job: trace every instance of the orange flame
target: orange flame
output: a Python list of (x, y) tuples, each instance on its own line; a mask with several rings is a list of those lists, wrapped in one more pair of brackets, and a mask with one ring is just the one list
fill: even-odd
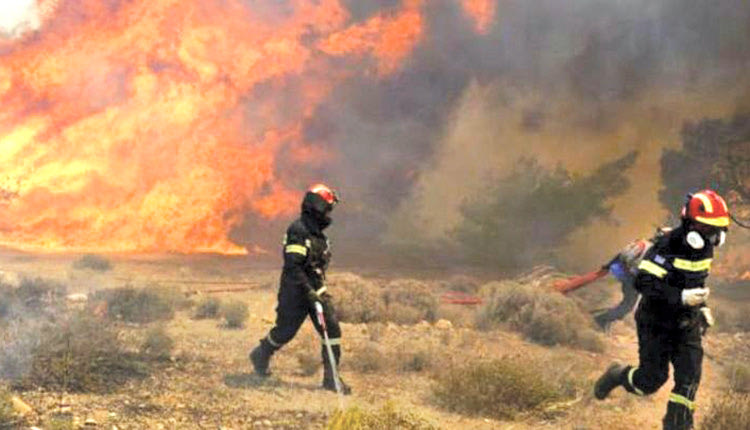
[[(276, 158), (283, 147), (294, 163), (331, 158), (305, 143), (301, 133), (302, 124), (340, 81), (363, 70), (350, 64), (363, 59), (378, 76), (395, 72), (421, 38), (423, 23), (421, 1), (407, 1), (402, 7), (375, 15), (363, 23), (353, 24), (339, 0), (294, 0), (282, 5), (247, 7), (243, 1), (163, 0), (133, 0), (115, 8), (100, 0), (69, 2), (46, 0), (39, 3), (41, 29), (18, 39), (2, 41), (0, 59), (0, 196), (13, 196), (0, 205), (0, 244), (44, 251), (194, 252), (244, 253), (246, 249), (228, 241), (227, 233), (248, 212), (267, 219), (295, 212), (300, 194), (275, 173)], [(347, 56), (349, 65), (332, 59)]]
[(476, 31), (483, 34), (488, 32), (496, 11), (497, 4), (495, 0), (461, 0), (464, 11), (474, 22)]

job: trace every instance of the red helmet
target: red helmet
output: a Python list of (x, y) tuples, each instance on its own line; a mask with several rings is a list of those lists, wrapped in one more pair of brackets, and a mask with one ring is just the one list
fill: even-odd
[(311, 186), (308, 192), (315, 194), (319, 196), (327, 203), (332, 206), (338, 203), (339, 199), (337, 194), (334, 190), (323, 184), (316, 184)]
[(704, 190), (688, 196), (688, 200), (682, 211), (682, 217), (699, 223), (717, 227), (727, 227), (730, 223), (729, 212), (728, 207), (724, 199), (713, 190)]

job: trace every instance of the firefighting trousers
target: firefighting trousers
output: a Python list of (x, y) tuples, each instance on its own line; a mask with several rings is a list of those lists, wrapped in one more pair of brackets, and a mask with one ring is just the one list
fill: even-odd
[[(323, 329), (318, 321), (315, 309), (303, 289), (295, 285), (282, 284), (278, 293), (278, 304), (276, 310), (276, 320), (275, 325), (264, 339), (276, 350), (292, 340), (307, 317), (310, 317), (316, 330), (323, 341)], [(341, 337), (341, 330), (329, 296), (322, 301), (326, 326), (336, 364), (340, 359), (341, 351), (340, 347)], [(321, 345), (321, 353), (324, 365), (328, 366), (327, 350), (324, 344)]]
[(639, 347), (639, 366), (626, 369), (623, 384), (627, 391), (641, 395), (646, 395), (656, 392), (668, 379), (670, 361), (674, 369), (674, 386), (669, 398), (666, 414), (663, 419), (663, 430), (688, 430), (693, 428), (693, 414), (695, 407), (695, 399), (701, 376), (703, 354), (700, 325), (696, 322), (684, 322), (684, 327), (668, 329), (637, 318), (637, 324)]

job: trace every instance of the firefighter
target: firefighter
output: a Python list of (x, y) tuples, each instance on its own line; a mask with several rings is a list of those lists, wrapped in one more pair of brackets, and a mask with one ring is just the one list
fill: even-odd
[[(309, 315), (322, 340), (322, 329), (316, 318), (314, 303), (319, 301), (323, 306), (325, 319), (334, 357), (336, 364), (340, 359), (340, 346), (341, 332), (325, 282), (325, 276), (331, 257), (328, 239), (323, 232), (331, 223), (330, 213), (339, 200), (335, 191), (323, 184), (313, 185), (306, 193), (301, 206), (301, 217), (293, 222), (287, 230), (283, 243), (283, 267), (278, 294), (277, 314), (275, 325), (252, 351), (250, 357), (255, 373), (263, 378), (271, 374), (268, 369), (271, 356), (294, 337), (304, 320)], [(322, 345), (322, 356), (324, 369), (323, 388), (332, 391), (337, 391), (326, 347)], [(351, 389), (340, 380), (341, 391), (348, 395)]]
[(711, 265), (715, 248), (724, 244), (729, 224), (729, 212), (724, 199), (712, 190), (705, 190), (689, 196), (683, 209), (680, 226), (662, 236), (647, 252), (640, 263), (634, 286), (642, 297), (635, 316), (639, 343), (639, 364), (635, 366), (624, 366), (618, 363), (612, 364), (594, 385), (595, 398), (602, 400), (616, 387), (623, 386), (628, 392), (638, 395), (647, 395), (656, 392), (668, 379), (670, 361), (674, 369), (674, 384), (663, 420), (663, 430), (693, 430), (693, 414), (697, 389), (700, 382), (703, 356), (702, 337), (708, 327), (712, 326), (714, 321), (706, 302), (711, 291), (705, 284)]
[(635, 308), (640, 296), (634, 285), (638, 270), (638, 266), (646, 253), (653, 245), (656, 241), (671, 229), (667, 227), (657, 228), (655, 236), (649, 240), (639, 239), (635, 240), (629, 244), (612, 260), (602, 268), (608, 270), (611, 275), (620, 282), (623, 297), (617, 305), (611, 308), (597, 313), (594, 317), (594, 321), (602, 330), (607, 331), (613, 322), (622, 319)]

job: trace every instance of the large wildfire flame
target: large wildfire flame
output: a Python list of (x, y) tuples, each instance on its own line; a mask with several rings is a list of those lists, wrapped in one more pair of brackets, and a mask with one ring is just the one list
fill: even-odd
[[(336, 158), (303, 141), (301, 126), (336, 85), (355, 74), (376, 78), (396, 72), (423, 36), (423, 1), (411, 0), (354, 23), (339, 0), (269, 2), (251, 7), (244, 1), (138, 0), (127, 2), (46, 0), (36, 4), (39, 28), (16, 38), (0, 36), (0, 231), (0, 243), (17, 248), (52, 251), (179, 252), (244, 253), (246, 249), (228, 241), (226, 233), (248, 213), (271, 219), (297, 210), (300, 185), (277, 176), (277, 159), (282, 152), (285, 164), (322, 165)], [(494, 1), (463, 0), (462, 7), (479, 32), (485, 31), (494, 13)]]

